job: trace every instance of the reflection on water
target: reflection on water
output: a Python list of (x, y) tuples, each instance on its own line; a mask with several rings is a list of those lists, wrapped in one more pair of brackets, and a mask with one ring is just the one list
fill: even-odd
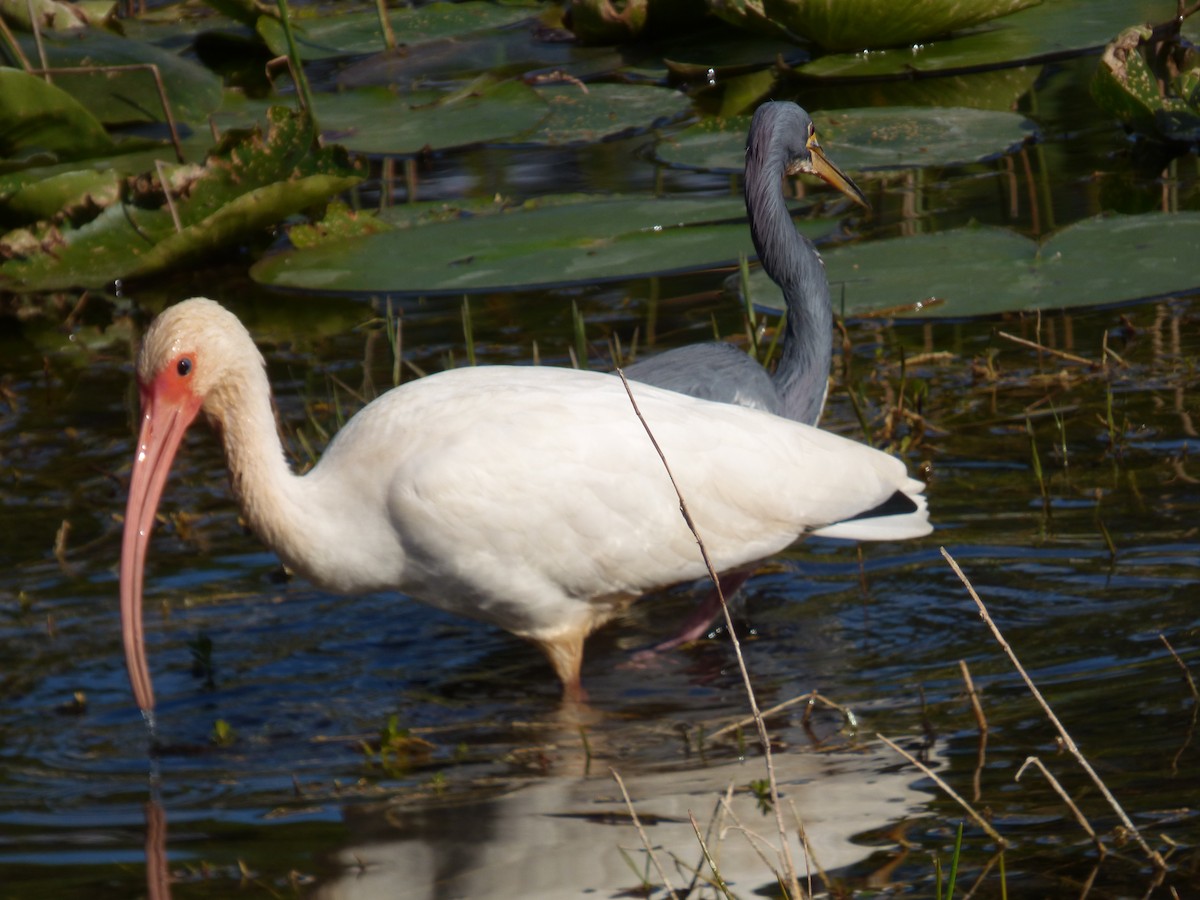
[[(336, 599), (290, 579), (237, 520), (215, 441), (200, 428), (188, 440), (168, 488), (147, 574), (147, 637), (158, 693), (161, 806), (147, 806), (147, 740), (120, 662), (115, 571), (132, 433), (131, 320), (85, 320), (73, 329), (4, 320), (0, 330), (0, 897), (209, 896), (510, 896), (550, 890), (556, 865), (596, 897), (634, 886), (645, 860), (605, 772), (620, 769), (655, 842), (693, 866), (698, 858), (686, 811), (705, 822), (731, 780), (741, 817), (765, 828), (746, 786), (764, 776), (752, 746), (704, 737), (746, 709), (730, 648), (721, 635), (637, 669), (630, 654), (671, 634), (701, 588), (685, 585), (642, 602), (592, 641), (584, 675), (598, 719), (581, 734), (556, 724), (557, 689), (540, 656), (510, 637), (389, 595)], [(1014, 896), (1079, 895), (1088, 879), (1111, 895), (1189, 896), (1198, 890), (1195, 703), (1161, 633), (1194, 675), (1200, 668), (1198, 581), (1200, 503), (1193, 410), (1200, 345), (1195, 297), (1005, 322), (1002, 329), (1096, 362), (1089, 367), (1002, 340), (995, 323), (850, 323), (825, 424), (840, 433), (862, 434), (850, 390), (879, 441), (900, 392), (923, 419), (895, 419), (891, 436), (912, 466), (931, 462), (932, 538), (863, 548), (813, 540), (771, 560), (749, 581), (736, 617), (763, 707), (818, 689), (856, 712), (857, 735), (830, 714), (805, 727), (794, 710), (772, 719), (780, 765), (821, 864), (854, 888), (891, 881), (930, 895), (934, 852), (946, 859), (960, 811), (874, 742), (873, 734), (922, 735), (952, 786), (978, 802), (1009, 841), (1008, 884)], [(1048, 71), (1023, 104), (1050, 139), (1011, 160), (875, 184), (881, 203), (870, 237), (986, 220), (1038, 233), (1107, 207), (1134, 213), (1168, 193), (1194, 207), (1197, 161), (1186, 156), (1161, 175), (1130, 162), (1119, 131), (1080, 127), (1081, 69)], [(297, 464), (373, 389), (391, 383), (387, 341), (357, 328), (382, 310), (361, 299), (267, 297), (230, 272), (201, 272), (137, 294), (150, 307), (196, 293), (219, 293), (261, 340)], [(721, 273), (556, 294), (472, 298), (480, 357), (500, 361), (566, 362), (575, 300), (600, 346), (608, 333), (671, 345), (741, 330), (739, 311), (717, 295)], [(936, 549), (948, 546), (1076, 740), (1155, 847), (1178, 844), (1161, 885), (1136, 852), (1112, 839), (1116, 818), (1068, 760)], [(405, 358), (427, 372), (463, 357), (459, 299), (405, 305)], [(1028, 755), (1039, 755), (1117, 852), (1095, 871), (1095, 850), (1053, 791), (1035, 776), (1012, 777)], [(634, 142), (584, 152), (597, 188), (648, 178)], [(383, 766), (372, 749), (391, 716), (429, 747), (403, 765)], [(770, 882), (735, 832), (721, 844), (741, 897)], [(959, 660), (969, 665), (990, 724), (985, 755), (965, 698)], [(995, 848), (968, 826), (962, 870), (979, 876)], [(490, 158), (479, 151), (440, 161), (433, 187)], [(681, 175), (668, 188), (722, 191), (725, 180)], [(227, 745), (212, 740), (218, 720), (233, 730)]]

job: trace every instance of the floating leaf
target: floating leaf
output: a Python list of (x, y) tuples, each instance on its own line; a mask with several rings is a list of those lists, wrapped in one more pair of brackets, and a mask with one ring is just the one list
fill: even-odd
[(796, 69), (797, 73), (807, 77), (836, 78), (875, 78), (958, 72), (991, 66), (1027, 64), (1066, 55), (1097, 51), (1132, 21), (1154, 21), (1170, 14), (1159, 0), (1047, 0), (1041, 4), (994, 21), (977, 31), (908, 48), (857, 53), (839, 53), (820, 57)]
[(584, 47), (574, 42), (545, 40), (531, 27), (515, 27), (442, 39), (385, 50), (341, 68), (336, 79), (340, 89), (380, 85), (409, 90), (426, 84), (440, 84), (487, 73), (496, 78), (521, 77), (532, 71), (565, 72), (577, 77), (588, 77), (613, 71), (624, 65), (621, 56), (611, 49)]
[(367, 88), (316, 97), (317, 115), (325, 138), (360, 153), (403, 155), (493, 141), (513, 140), (536, 127), (548, 114), (546, 103), (534, 90), (518, 81), (506, 81), (448, 95), (442, 92), (427, 90), (398, 95), (385, 88)]
[[(221, 83), (219, 78), (202, 66), (148, 43), (132, 40), (100, 30), (88, 28), (73, 32), (44, 35), (43, 41), (50, 66), (57, 68), (105, 67), (154, 65), (160, 73), (175, 119), (180, 122), (203, 122), (221, 103)], [(165, 121), (165, 115), (153, 74), (147, 67), (117, 71), (85, 71), (54, 74), (54, 84), (80, 101), (101, 123), (110, 124)], [(37, 51), (31, 37), (22, 35), (19, 39), (27, 58), (37, 59)]]
[[(814, 123), (823, 146), (841, 168), (851, 170), (883, 169), (967, 164), (1008, 152), (1031, 136), (1035, 126), (1019, 114), (988, 110), (896, 107), (830, 111), (814, 114)], [(741, 116), (722, 119), (707, 119), (659, 143), (655, 157), (664, 163), (689, 168), (735, 173), (743, 171), (749, 117)]]
[[(496, 3), (467, 0), (459, 3), (435, 2), (418, 7), (406, 7), (389, 11), (389, 19), (398, 43), (407, 47), (515, 24), (536, 14), (540, 7), (534, 4)], [(302, 59), (309, 61), (383, 51), (386, 46), (377, 13), (372, 10), (309, 18), (293, 17), (292, 22), (298, 50)], [(258, 19), (257, 29), (273, 53), (283, 55), (289, 51), (280, 21), (264, 16)]]
[(594, 142), (634, 132), (647, 130), (666, 121), (681, 117), (692, 109), (688, 97), (677, 90), (652, 86), (598, 83), (584, 86), (571, 84), (542, 87), (536, 90), (550, 108), (551, 115), (529, 139), (536, 143), (556, 145), (584, 142)]
[(114, 144), (101, 123), (82, 105), (63, 90), (36, 77), (19, 70), (0, 68), (0, 158), (20, 161), (38, 157), (44, 160), (71, 160), (112, 152)]
[(858, 50), (905, 46), (921, 43), (1004, 16), (1036, 3), (1041, 0), (919, 0), (899, 3), (889, 0), (720, 0), (709, 5), (718, 16), (725, 16), (730, 7), (737, 11), (729, 18), (739, 24), (759, 24), (765, 27), (782, 29), (832, 51)]
[(108, 205), (98, 207), (84, 224), (56, 220), (10, 232), (0, 239), (0, 287), (11, 290), (56, 290), (71, 287), (100, 287), (114, 279), (142, 276), (201, 257), (217, 249), (251, 238), (267, 227), (356, 184), (360, 177), (337, 147), (310, 152), (311, 127), (306, 117), (280, 108), (271, 113), (272, 127), (267, 135), (232, 136), (201, 166), (163, 166), (169, 190), (165, 191), (156, 169), (142, 178), (129, 179)]
[(798, 65), (808, 60), (811, 55), (808, 50), (791, 41), (748, 35), (730, 34), (728, 27), (683, 37), (673, 42), (666, 48), (664, 61), (670, 72), (679, 77), (721, 82), (734, 75), (773, 67), (777, 60), (782, 60), (791, 65)]
[[(823, 253), (836, 310), (855, 317), (885, 311), (891, 316), (961, 318), (1037, 309), (1056, 309), (1111, 304), (1187, 291), (1200, 287), (1200, 274), (1194, 266), (1195, 248), (1200, 245), (1200, 212), (1091, 217), (1058, 232), (1041, 244), (1003, 228), (979, 227), (836, 247)], [(760, 269), (751, 276), (751, 298), (758, 307), (782, 310), (782, 294)]]
[[(538, 204), (499, 214), (431, 224), (348, 241), (331, 242), (307, 251), (289, 251), (262, 260), (250, 270), (256, 280), (273, 286), (305, 290), (421, 295), (488, 291), (596, 282), (699, 269), (734, 263), (740, 253), (753, 253), (748, 227), (744, 222), (745, 208), (739, 197), (715, 200), (657, 200), (638, 198), (591, 199), (585, 202)], [(803, 231), (815, 240), (834, 229), (831, 221), (800, 222)]]
[(986, 109), (1009, 112), (1017, 108), (1018, 100), (1032, 89), (1043, 69), (1040, 64), (924, 77), (862, 82), (817, 80), (801, 78), (790, 80), (788, 97), (807, 107), (830, 110), (888, 106), (933, 107)]

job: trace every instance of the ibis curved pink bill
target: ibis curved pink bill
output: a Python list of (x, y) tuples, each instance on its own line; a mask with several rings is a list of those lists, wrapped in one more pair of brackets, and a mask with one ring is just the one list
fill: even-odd
[[(154, 518), (173, 459), (189, 423), (202, 411), (222, 440), (234, 494), (251, 529), (295, 572), (325, 590), (345, 594), (394, 589), (435, 607), (496, 625), (542, 648), (570, 697), (579, 697), (583, 640), (643, 593), (707, 574), (695, 541), (680, 515), (674, 489), (619, 380), (606, 374), (555, 368), (499, 366), (457, 369), (420, 379), (384, 393), (347, 422), (312, 471), (300, 476), (290, 470), (279, 437), (263, 360), (241, 321), (214, 301), (196, 297), (166, 309), (148, 329), (136, 365), (143, 412), (126, 514), (120, 571), (121, 616), (127, 669), (137, 704), (147, 712), (155, 706), (142, 622), (143, 571)], [(631, 383), (639, 408), (663, 449), (718, 571), (733, 569), (778, 552), (807, 532), (876, 540), (918, 536), (930, 532), (922, 484), (908, 476), (902, 462), (872, 448), (774, 415)]]

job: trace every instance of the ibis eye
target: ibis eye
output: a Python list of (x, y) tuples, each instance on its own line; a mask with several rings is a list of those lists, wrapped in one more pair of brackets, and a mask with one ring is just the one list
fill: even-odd
[(177, 364), (177, 372), (179, 376), (184, 377), (188, 376), (192, 369), (192, 360), (187, 357), (182, 357)]

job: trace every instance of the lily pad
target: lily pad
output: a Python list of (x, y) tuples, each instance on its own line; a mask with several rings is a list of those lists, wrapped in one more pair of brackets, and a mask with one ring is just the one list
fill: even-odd
[[(304, 251), (289, 251), (262, 260), (250, 270), (254, 280), (277, 287), (316, 291), (388, 293), (399, 296), (478, 292), (590, 283), (709, 268), (735, 263), (739, 253), (754, 253), (740, 198), (659, 200), (617, 197), (558, 204), (537, 205), (483, 217), (471, 217), (326, 244)], [(830, 220), (801, 221), (802, 232), (817, 240), (835, 228)]]
[[(1200, 289), (1200, 273), (1194, 265), (1196, 247), (1200, 245), (1200, 212), (1155, 213), (1132, 216), (1097, 216), (1067, 227), (1040, 244), (1005, 228), (979, 227), (837, 247), (823, 253), (836, 309), (849, 316), (885, 314), (909, 318), (963, 318), (1021, 311), (1106, 305)], [(783, 298), (777, 286), (758, 269), (750, 277), (751, 301), (763, 309), (783, 310)]]
[(595, 83), (587, 86), (571, 84), (542, 87), (536, 90), (550, 108), (551, 114), (529, 138), (532, 142), (553, 145), (599, 141), (649, 129), (666, 121), (680, 118), (691, 111), (691, 103), (687, 96), (677, 90), (646, 85)]
[(985, 67), (1028, 64), (1053, 58), (1098, 51), (1120, 31), (1132, 22), (1160, 20), (1171, 15), (1172, 10), (1159, 0), (1046, 0), (1041, 5), (1025, 9), (987, 24), (976, 31), (944, 40), (938, 40), (911, 47), (862, 53), (837, 53), (824, 56), (797, 68), (795, 72), (806, 77), (858, 79), (865, 78), (911, 77), (915, 74), (963, 72)]
[(72, 287), (101, 287), (116, 278), (139, 277), (203, 257), (214, 250), (252, 238), (268, 226), (319, 203), (357, 183), (362, 177), (346, 162), (344, 152), (332, 147), (313, 153), (310, 149), (311, 126), (306, 117), (280, 109), (274, 111), (269, 134), (233, 135), (201, 166), (163, 166), (162, 173), (171, 190), (165, 193), (158, 169), (127, 182), (82, 225), (57, 219), (7, 233), (0, 240), (0, 288), (12, 290), (57, 290)]
[[(434, 2), (418, 7), (406, 7), (389, 11), (389, 19), (398, 44), (409, 47), (424, 43), (511, 25), (535, 16), (541, 7), (535, 4), (499, 3), (466, 0), (460, 3)], [(378, 16), (373, 10), (308, 18), (293, 15), (292, 23), (298, 50), (302, 59), (309, 61), (381, 52), (386, 46)], [(273, 53), (284, 56), (288, 51), (282, 24), (274, 18), (262, 15), (255, 26)]]
[(336, 82), (341, 89), (381, 85), (408, 90), (422, 85), (446, 83), (487, 73), (496, 78), (523, 77), (534, 71), (566, 72), (576, 77), (585, 78), (619, 69), (624, 64), (621, 56), (611, 49), (584, 47), (572, 42), (541, 40), (532, 27), (514, 27), (401, 46), (380, 52), (341, 68)]
[(474, 90), (461, 90), (453, 94), (428, 90), (399, 95), (385, 88), (368, 88), (316, 96), (316, 114), (326, 140), (342, 144), (352, 151), (371, 154), (412, 155), (428, 149), (436, 150), (504, 140), (514, 141), (540, 124), (548, 114), (547, 103), (533, 90), (517, 80), (485, 84)]
[(832, 81), (800, 78), (788, 79), (789, 97), (804, 106), (819, 109), (851, 109), (859, 107), (889, 107), (896, 106), (986, 109), (1008, 112), (1018, 108), (1018, 101), (1033, 88), (1044, 66), (1034, 65), (982, 70), (917, 78), (909, 78), (880, 81)]
[(0, 157), (9, 160), (27, 160), (38, 157), (45, 161), (78, 159), (111, 152), (115, 145), (101, 123), (80, 103), (61, 89), (21, 70), (0, 68)]
[[(830, 111), (814, 114), (814, 123), (823, 146), (841, 168), (856, 171), (965, 164), (1005, 154), (1033, 136), (1035, 125), (1016, 113), (962, 108), (893, 107)], [(743, 170), (749, 117), (740, 116), (721, 119), (707, 119), (658, 144), (655, 158), (667, 164), (710, 171), (735, 173)]]
[[(207, 69), (187, 59), (148, 43), (132, 40), (101, 30), (87, 28), (66, 33), (60, 32), (42, 36), (50, 67), (83, 70), (53, 74), (54, 84), (73, 96), (98, 119), (106, 125), (165, 121), (165, 115), (153, 74), (146, 66), (153, 64), (158, 69), (176, 122), (202, 122), (221, 104), (221, 80)], [(37, 50), (31, 36), (21, 35), (18, 39), (27, 57), (36, 60)], [(98, 67), (114, 67), (142, 66), (118, 71), (92, 71)]]
[(731, 18), (737, 23), (777, 28), (811, 41), (829, 51), (859, 50), (914, 45), (1011, 14), (1041, 0), (917, 0), (901, 3), (888, 0), (738, 0), (721, 0), (710, 5), (718, 16), (725, 16), (731, 7), (736, 11)]

